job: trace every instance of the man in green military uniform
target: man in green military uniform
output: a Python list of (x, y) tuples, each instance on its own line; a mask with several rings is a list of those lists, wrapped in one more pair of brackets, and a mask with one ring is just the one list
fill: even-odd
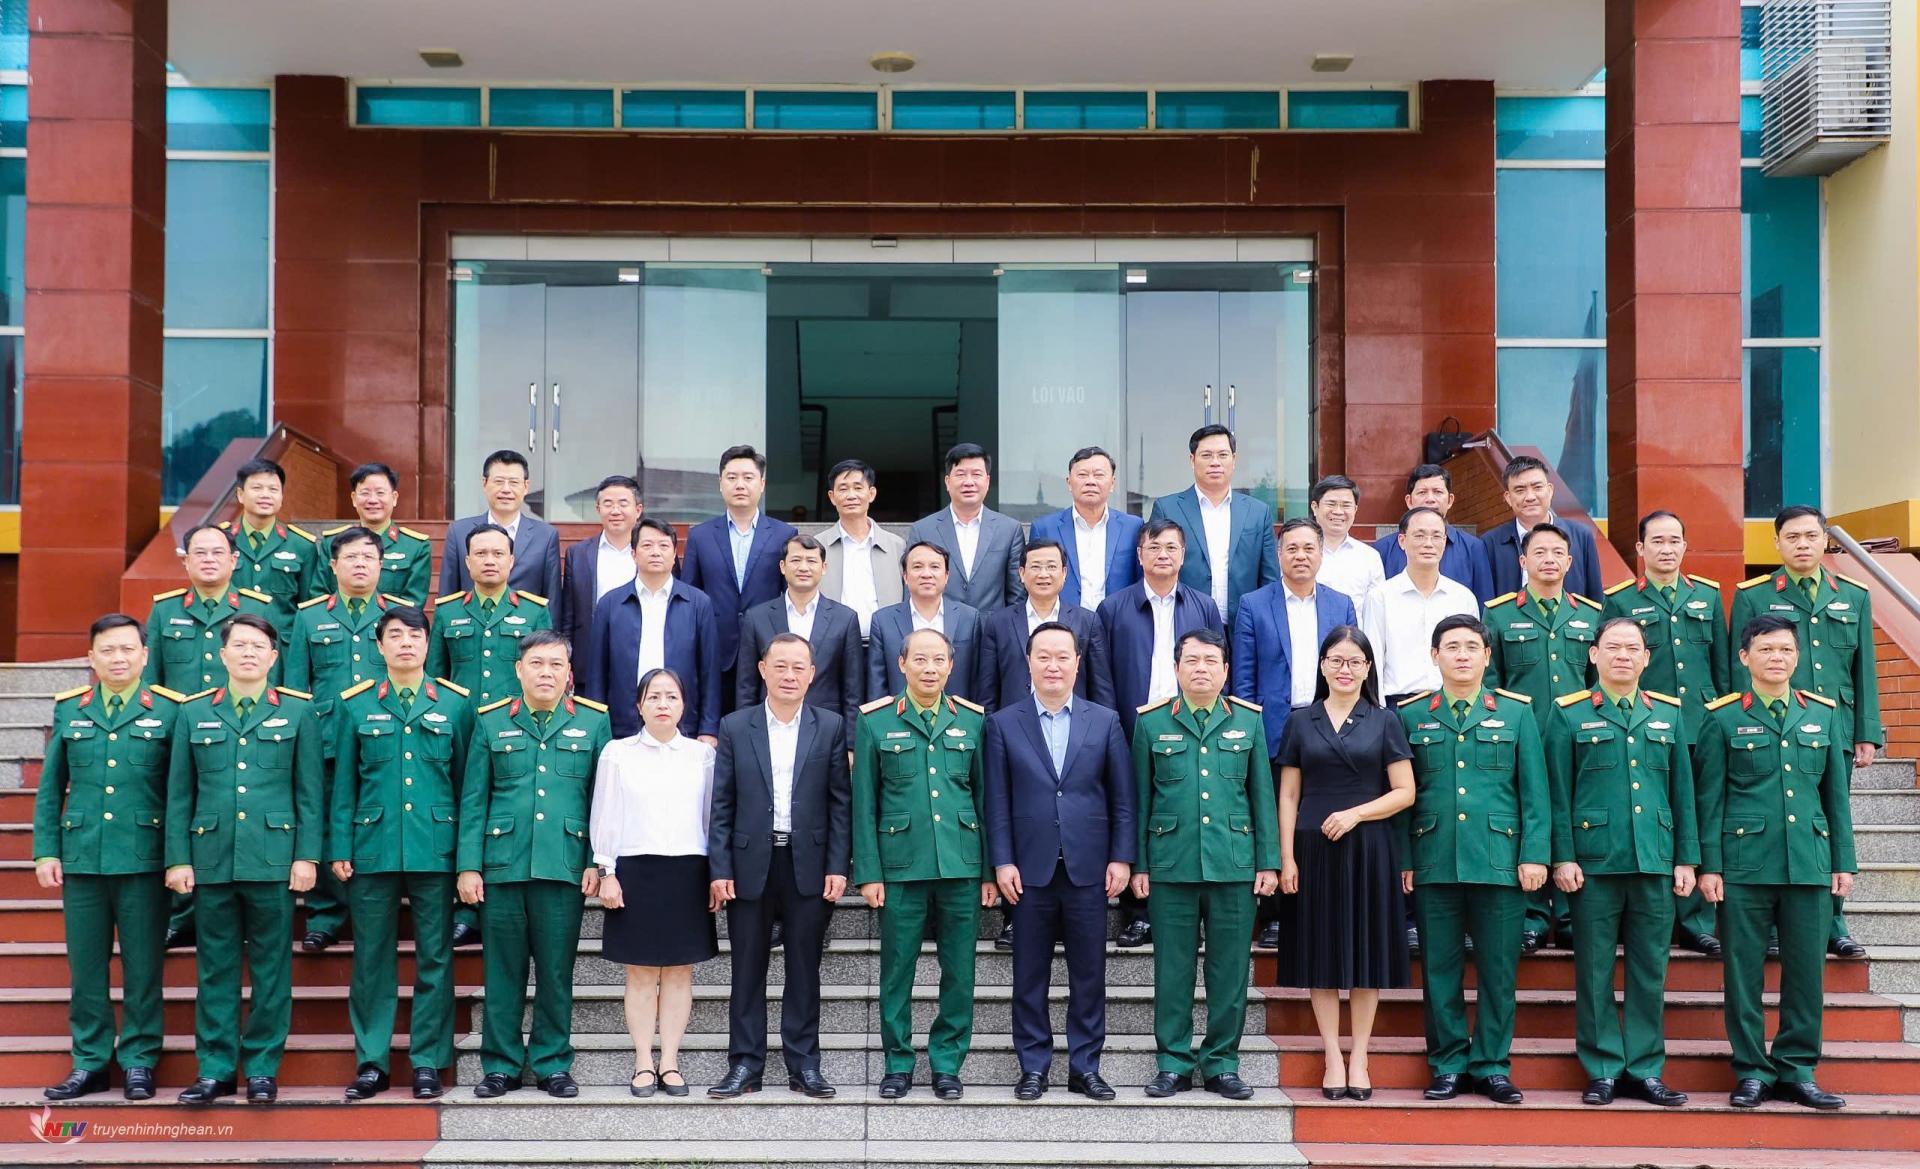
[[(1798, 642), (1798, 664), (1793, 680), (1794, 687), (1835, 702), (1835, 725), (1855, 768), (1868, 766), (1885, 740), (1880, 713), (1870, 595), (1862, 582), (1821, 568), (1828, 541), (1825, 516), (1813, 507), (1795, 506), (1784, 509), (1775, 517), (1776, 546), (1784, 562), (1781, 570), (1743, 581), (1735, 595), (1730, 628), (1740, 630), (1757, 615), (1779, 616), (1794, 621)], [(1829, 924), (1828, 952), (1843, 958), (1865, 958), (1867, 949), (1852, 938), (1842, 911), (1844, 895), (1835, 892)], [(1733, 693), (1748, 686), (1751, 673), (1737, 661), (1731, 668)]]
[[(1257, 899), (1276, 892), (1280, 865), (1276, 798), (1259, 706), (1222, 695), (1229, 677), (1225, 637), (1207, 628), (1180, 635), (1174, 646), (1178, 695), (1140, 710), (1132, 740), (1140, 840), (1133, 892), (1141, 899), (1152, 898), (1154, 921), (1154, 1012), (1159, 1074), (1144, 1088), (1147, 1096), (1166, 1097), (1191, 1089), (1197, 1068), (1208, 1090), (1239, 1101), (1254, 1093), (1237, 1074)], [(1207, 943), (1204, 968), (1207, 999), (1206, 1033), (1197, 1055), (1193, 1043), (1194, 974), (1203, 924)]]
[(268, 459), (254, 459), (242, 465), (236, 473), (235, 494), (243, 513), (238, 521), (219, 525), (234, 534), (238, 559), (236, 576), (240, 584), (272, 598), (274, 621), (283, 645), (290, 631), (298, 603), (322, 589), (317, 574), (320, 558), (312, 534), (280, 519), (284, 499), (285, 469)]
[[(1718, 582), (1681, 571), (1687, 546), (1682, 520), (1669, 511), (1653, 511), (1639, 521), (1637, 551), (1645, 568), (1642, 575), (1607, 588), (1604, 618), (1628, 617), (1641, 627), (1648, 643), (1649, 661), (1640, 683), (1652, 690), (1677, 696), (1682, 702), (1682, 724), (1689, 747), (1698, 742), (1707, 702), (1731, 689), (1729, 635)], [(1722, 947), (1715, 933), (1713, 909), (1695, 888), (1676, 905), (1675, 942), (1710, 957), (1720, 955)]]
[[(373, 533), (382, 552), (379, 576), (374, 590), (418, 607), (426, 605), (432, 585), (433, 544), (430, 536), (394, 523), (395, 508), (399, 499), (397, 475), (386, 463), (366, 463), (354, 469), (350, 476), (350, 501), (360, 525)], [(336, 587), (330, 564), (323, 556), (317, 566), (314, 594), (326, 594)], [(355, 524), (343, 524), (320, 533), (323, 540), (339, 535)]]
[[(132, 617), (114, 612), (95, 621), (89, 631), (88, 662), (98, 683), (56, 695), (53, 722), (35, 802), (33, 853), (39, 887), (62, 890), (71, 985), (69, 1015), (74, 1069), (63, 1082), (44, 1091), (48, 1100), (72, 1100), (108, 1088), (110, 1063), (118, 1062), (126, 1076), (124, 1094), (129, 1101), (151, 1099), (163, 1032), (162, 976), (167, 896), (160, 874), (169, 746), (181, 694), (140, 682), (148, 653), (141, 625)], [(117, 1049), (108, 971), (117, 933), (124, 986), (123, 1015)]]
[[(1699, 855), (1693, 775), (1678, 698), (1641, 688), (1649, 652), (1640, 625), (1629, 616), (1605, 621), (1592, 653), (1599, 680), (1596, 689), (1562, 698), (1548, 720), (1545, 738), (1553, 811), (1552, 837), (1553, 880), (1571, 903), (1574, 930), (1576, 1051), (1590, 1082), (1581, 1099), (1588, 1105), (1608, 1105), (1618, 1094), (1669, 1107), (1686, 1104), (1687, 1096), (1664, 1085), (1664, 994), (1676, 899), (1693, 891)], [(1624, 953), (1625, 989), (1621, 1014), (1616, 1014), (1613, 977), (1615, 947)]]
[[(1423, 1095), (1430, 1100), (1451, 1100), (1472, 1086), (1499, 1103), (1520, 1103), (1524, 1097), (1510, 1079), (1520, 941), (1527, 894), (1546, 883), (1550, 841), (1550, 799), (1541, 738), (1528, 697), (1485, 687), (1491, 637), (1479, 619), (1457, 614), (1440, 620), (1432, 636), (1432, 655), (1442, 677), (1442, 689), (1403, 701), (1398, 712), (1415, 756), (1416, 802), (1399, 823), (1402, 832), (1403, 884), (1413, 901), (1422, 939), (1427, 1053), (1434, 1078)], [(1477, 978), (1476, 1022), (1469, 1038), (1464, 983), (1468, 937)]]
[(453, 991), (451, 933), (458, 803), (474, 716), (464, 689), (444, 679), (430, 680), (424, 670), (429, 635), (427, 617), (416, 607), (395, 604), (380, 617), (375, 630), (387, 677), (361, 682), (339, 696), (336, 771), (331, 797), (327, 851), (334, 876), (346, 883), (356, 932), (349, 1009), (356, 1045), (357, 1075), (346, 1091), (348, 1101), (368, 1099), (389, 1087), (388, 1062), (398, 999), (396, 949), (402, 898), (407, 898), (414, 927), (416, 967), (409, 1050), (415, 1099), (438, 1098), (443, 1092), (439, 1069), (453, 1063)]
[[(1600, 619), (1601, 603), (1564, 590), (1565, 577), (1572, 563), (1571, 542), (1563, 528), (1543, 523), (1530, 530), (1522, 541), (1521, 565), (1527, 584), (1518, 592), (1498, 597), (1486, 605), (1485, 620), (1492, 638), (1492, 677), (1496, 685), (1529, 697), (1542, 712), (1557, 698), (1586, 689), (1591, 680), (1590, 651)], [(1572, 934), (1566, 898), (1549, 885), (1529, 895), (1521, 940), (1522, 953), (1533, 953), (1556, 929), (1562, 943)]]
[[(294, 907), (291, 895), (312, 889), (325, 833), (320, 735), (305, 693), (269, 685), (277, 634), (269, 618), (245, 613), (229, 620), (223, 629), (221, 654), (228, 674), (227, 686), (188, 699), (180, 708), (171, 750), (165, 830), (166, 884), (177, 893), (197, 892), (201, 910), (196, 1007), (197, 1080), (179, 1095), (182, 1103), (207, 1104), (236, 1092), (235, 1072), (244, 1071), (250, 1104), (277, 1100), (277, 1075), (291, 1019), (291, 935)], [(242, 958), (246, 961), (251, 997), (244, 1033), (240, 1024)]]
[(911, 1000), (921, 943), (931, 920), (938, 954), (940, 980), (937, 1013), (929, 1029), (927, 1051), (934, 1094), (945, 1101), (961, 1098), (960, 1072), (971, 1042), (979, 909), (998, 903), (984, 828), (983, 707), (945, 693), (953, 662), (952, 643), (939, 631), (924, 628), (908, 634), (897, 656), (906, 692), (865, 704), (857, 726), (852, 774), (852, 880), (868, 905), (880, 911), (880, 1030), (887, 1065), (877, 1092), (882, 1099), (897, 1099), (911, 1091), (915, 1054), (912, 1038)]
[(476, 525), (466, 536), (465, 560), (474, 588), (437, 598), (427, 668), (432, 676), (451, 678), (471, 692), (476, 707), (519, 693), (513, 667), (518, 656), (520, 638), (534, 631), (552, 628), (547, 598), (508, 587), (514, 561), (511, 539), (504, 529), (489, 522)]
[[(477, 709), (458, 813), (458, 892), (463, 903), (480, 906), (488, 941), (484, 965), (485, 1007), (482, 1041), (483, 1078), (475, 1087), (475, 1096), (492, 1099), (522, 1087), (522, 1072), (530, 1064), (540, 1089), (560, 1099), (578, 1096), (578, 1086), (570, 1075), (573, 974), (585, 897), (596, 893), (599, 873), (591, 862), (588, 826), (596, 764), (612, 734), (604, 705), (566, 694), (571, 681), (569, 642), (549, 629), (525, 636), (515, 669), (523, 694)], [(521, 1025), (530, 968), (537, 982), (531, 1033), (523, 1042)]]
[[(1729, 1100), (1734, 1107), (1754, 1108), (1769, 1096), (1822, 1110), (1843, 1108), (1845, 1099), (1820, 1089), (1813, 1079), (1822, 1042), (1824, 954), (1831, 910), (1829, 900), (1849, 893), (1857, 869), (1849, 803), (1851, 735), (1835, 700), (1790, 686), (1800, 664), (1799, 621), (1769, 612), (1740, 625), (1740, 672), (1751, 680), (1745, 689), (1712, 702), (1699, 747), (1698, 798), (1704, 896), (1721, 905), (1725, 970), (1724, 1018), (1738, 1083)], [(1770, 1052), (1765, 1044), (1764, 967), (1769, 929), (1778, 931), (1781, 968), (1778, 1027)]]

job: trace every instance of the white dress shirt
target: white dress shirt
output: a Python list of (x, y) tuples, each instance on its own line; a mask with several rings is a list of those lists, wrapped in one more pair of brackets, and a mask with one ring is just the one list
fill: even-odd
[(1105, 596), (1107, 567), (1107, 537), (1109, 529), (1110, 509), (1103, 509), (1098, 522), (1088, 524), (1078, 509), (1070, 509), (1073, 521), (1076, 556), (1078, 560), (1081, 585), (1081, 607), (1091, 610), (1096, 609)]
[(1291, 677), (1291, 706), (1298, 707), (1312, 703), (1318, 677), (1318, 654), (1319, 650), (1317, 590), (1302, 598), (1283, 585), (1285, 596), (1285, 614), (1288, 624)]
[(1345, 594), (1352, 600), (1357, 614), (1371, 593), (1385, 582), (1383, 561), (1377, 549), (1349, 535), (1338, 545), (1328, 545), (1324, 547), (1317, 583)]
[(610, 543), (603, 531), (596, 545), (596, 571), (595, 580), (596, 600), (619, 587), (633, 582), (637, 574), (637, 568), (630, 548)]
[(971, 579), (980, 537), (984, 508), (977, 514), (971, 522), (964, 521), (950, 507), (950, 513), (956, 534), (957, 552), (964, 575)]
[(1441, 619), (1458, 613), (1479, 618), (1480, 610), (1476, 596), (1465, 586), (1441, 574), (1432, 593), (1422, 595), (1405, 570), (1391, 578), (1368, 596), (1361, 626), (1373, 645), (1382, 698), (1439, 687), (1441, 676), (1431, 657), (1431, 633)]
[(1060, 602), (1056, 596), (1052, 609), (1046, 614), (1039, 613), (1034, 607), (1030, 594), (1028, 599), (1024, 604), (1029, 635), (1042, 624), (1048, 622), (1056, 622), (1060, 620)]
[(1211, 594), (1221, 614), (1226, 615), (1229, 607), (1229, 583), (1232, 493), (1228, 492), (1219, 505), (1214, 505), (1196, 485), (1195, 491), (1203, 526), (1203, 532), (1211, 573)]
[(869, 536), (863, 540), (856, 540), (841, 526), (836, 525), (841, 535), (842, 560), (841, 595), (835, 599), (853, 609), (857, 614), (863, 639), (869, 636), (871, 617), (879, 606), (871, 556), (873, 529), (869, 527)]
[(1164, 597), (1158, 596), (1149, 584), (1146, 589), (1146, 596), (1153, 618), (1154, 630), (1147, 701), (1152, 704), (1171, 697), (1177, 692), (1177, 679), (1173, 655), (1175, 635), (1174, 607), (1178, 591), (1177, 586)]
[(917, 605), (910, 600), (906, 603), (911, 617), (911, 632), (926, 629), (932, 629), (945, 634), (944, 623), (944, 594), (932, 618), (923, 617)]
[(715, 755), (713, 747), (678, 733), (663, 743), (643, 728), (638, 734), (609, 742), (598, 762), (588, 833), (596, 864), (613, 866), (619, 857), (642, 855), (671, 856), (706, 855)]
[(777, 832), (791, 832), (792, 793), (797, 749), (798, 722), (805, 708), (798, 709), (792, 721), (783, 723), (779, 720), (769, 702), (763, 704), (768, 727), (768, 745), (774, 803), (773, 830)]
[(637, 680), (651, 670), (665, 666), (665, 627), (672, 586), (671, 579), (657, 591), (651, 590), (636, 576), (632, 586), (639, 601), (641, 612), (641, 630), (638, 651)]
[(785, 606), (788, 631), (804, 638), (811, 642), (815, 619), (819, 611), (819, 596), (817, 591), (804, 610), (796, 608), (793, 596), (790, 590), (783, 594)]
[(517, 546), (521, 521), (525, 514), (524, 511), (517, 512), (510, 523), (501, 521), (496, 515), (489, 510), (487, 517), (487, 521), (506, 530), (513, 545)]

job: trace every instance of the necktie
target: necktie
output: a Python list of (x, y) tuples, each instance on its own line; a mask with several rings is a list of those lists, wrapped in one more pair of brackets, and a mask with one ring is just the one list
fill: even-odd
[(363, 598), (353, 598), (348, 600), (347, 606), (350, 616), (356, 619), (360, 618), (364, 613), (368, 602)]
[(220, 604), (216, 598), (206, 598), (203, 602), (204, 607), (209, 616), (217, 613)]
[(1630, 718), (1633, 707), (1632, 699), (1628, 697), (1622, 697), (1616, 701), (1616, 705), (1623, 718)]
[(933, 733), (937, 717), (937, 711), (931, 708), (922, 712), (922, 720), (929, 735)]
[(264, 534), (258, 531), (249, 530), (249, 536), (250, 546), (253, 551), (257, 552), (261, 550), (264, 544)]
[(109, 694), (106, 700), (105, 707), (107, 715), (110, 721), (116, 719), (123, 704), (123, 700), (119, 695)]
[(250, 698), (240, 697), (235, 700), (235, 710), (243, 722), (248, 716), (256, 700)]
[(484, 599), (481, 604), (480, 609), (483, 616), (490, 619), (494, 613), (496, 608), (496, 601), (492, 599)]
[(1799, 579), (1798, 584), (1803, 594), (1810, 603), (1814, 601), (1817, 587), (1815, 579), (1809, 576)]
[(1538, 604), (1542, 612), (1550, 618), (1554, 615), (1557, 607), (1557, 599), (1553, 598), (1539, 598)]
[(1782, 699), (1772, 699), (1766, 703), (1769, 713), (1777, 725), (1784, 726), (1787, 708), (1786, 702)]
[(1452, 701), (1450, 708), (1457, 722), (1464, 720), (1471, 704), (1465, 699), (1457, 699)]
[(1659, 587), (1659, 591), (1665, 600), (1666, 604), (1671, 608), (1676, 602), (1677, 598), (1677, 588), (1673, 585)]
[(532, 713), (537, 726), (541, 728), (543, 732), (549, 725), (553, 715), (553, 711), (547, 710), (537, 710)]
[(399, 692), (399, 702), (403, 711), (410, 712), (415, 697), (414, 692), (411, 688), (402, 688)]

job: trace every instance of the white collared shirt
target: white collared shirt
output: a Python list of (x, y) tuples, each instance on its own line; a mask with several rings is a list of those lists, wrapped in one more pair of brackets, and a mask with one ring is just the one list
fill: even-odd
[(519, 540), (521, 522), (525, 515), (524, 510), (516, 513), (511, 523), (503, 523), (489, 510), (486, 517), (486, 521), (502, 528), (508, 533), (511, 543), (517, 547)]
[(1382, 699), (1439, 687), (1441, 676), (1431, 657), (1431, 633), (1441, 619), (1458, 613), (1478, 618), (1480, 609), (1476, 596), (1465, 586), (1441, 574), (1431, 595), (1422, 595), (1405, 570), (1391, 578), (1368, 596), (1361, 624), (1373, 646)]
[(1069, 508), (1073, 522), (1075, 550), (1078, 561), (1081, 586), (1081, 606), (1090, 610), (1095, 609), (1105, 597), (1107, 566), (1107, 537), (1110, 526), (1111, 508), (1103, 509), (1099, 521), (1090, 525), (1076, 508)]
[(1040, 614), (1035, 608), (1030, 595), (1028, 600), (1024, 604), (1029, 635), (1040, 625), (1047, 622), (1056, 622), (1060, 620), (1060, 603), (1057, 597), (1050, 612), (1044, 615)]
[(871, 557), (874, 535), (873, 527), (869, 526), (869, 536), (863, 540), (856, 540), (847, 533), (843, 526), (836, 525), (842, 550), (841, 595), (833, 599), (853, 609), (858, 617), (863, 639), (869, 635), (872, 614), (879, 607)]
[(773, 817), (773, 830), (777, 832), (792, 832), (792, 793), (796, 763), (798, 724), (805, 707), (798, 709), (792, 721), (783, 723), (777, 717), (770, 703), (763, 703), (768, 729), (768, 745), (774, 806)]
[(715, 757), (715, 750), (702, 742), (677, 733), (663, 744), (643, 728), (638, 734), (609, 742), (598, 761), (589, 828), (595, 863), (612, 867), (620, 856), (654, 855), (665, 856), (706, 855)]
[(1156, 703), (1173, 696), (1177, 691), (1177, 680), (1173, 654), (1175, 638), (1175, 602), (1178, 595), (1178, 584), (1164, 597), (1157, 596), (1150, 584), (1146, 587), (1145, 594), (1153, 619), (1154, 632), (1151, 655), (1147, 703)]
[(820, 599), (817, 592), (805, 610), (797, 609), (790, 590), (783, 593), (788, 631), (797, 634), (811, 642), (815, 620), (820, 608)]
[(1317, 583), (1345, 594), (1352, 600), (1357, 614), (1369, 594), (1385, 582), (1383, 561), (1378, 551), (1370, 545), (1356, 539), (1350, 534), (1338, 545), (1324, 546)]
[(956, 512), (950, 508), (950, 515), (955, 528), (956, 536), (957, 552), (964, 576), (971, 578), (981, 532), (985, 509), (980, 510), (971, 522), (962, 521)]
[(636, 681), (650, 670), (663, 667), (665, 663), (665, 630), (668, 606), (672, 590), (671, 579), (657, 591), (649, 590), (637, 576), (631, 584), (638, 599), (641, 612), (641, 623)]
[(944, 621), (944, 595), (943, 595), (933, 617), (929, 619), (922, 616), (919, 609), (909, 597), (906, 603), (911, 619), (911, 632), (923, 629), (932, 629), (945, 634)]
[(603, 531), (596, 544), (596, 567), (595, 586), (596, 600), (619, 587), (633, 582), (637, 573), (637, 568), (630, 548), (611, 544)]
[(1285, 614), (1288, 624), (1291, 677), (1291, 705), (1298, 707), (1312, 703), (1318, 677), (1318, 614), (1317, 589), (1303, 598), (1298, 596), (1283, 584), (1282, 589), (1285, 596)]
[(1219, 505), (1213, 504), (1196, 484), (1194, 491), (1198, 502), (1211, 572), (1210, 592), (1221, 614), (1227, 614), (1229, 607), (1229, 584), (1232, 494), (1230, 490)]

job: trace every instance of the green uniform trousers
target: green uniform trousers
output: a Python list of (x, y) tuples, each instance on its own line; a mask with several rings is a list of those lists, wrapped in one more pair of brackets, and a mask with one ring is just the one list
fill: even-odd
[[(1510, 1051), (1514, 1035), (1520, 939), (1527, 897), (1518, 887), (1460, 883), (1418, 885), (1413, 900), (1422, 943), (1426, 1043), (1430, 1068), (1435, 1075), (1464, 1073), (1476, 1077), (1510, 1074)], [(1470, 1037), (1464, 991), (1465, 939), (1470, 936), (1475, 943), (1471, 957), (1477, 976), (1475, 1024)]]
[[(1811, 1082), (1822, 1045), (1825, 952), (1832, 908), (1831, 892), (1817, 885), (1728, 884), (1720, 915), (1724, 925), (1725, 1025), (1732, 1051), (1733, 1070), (1736, 1079), (1755, 1079), (1767, 1084)], [(1765, 952), (1770, 926), (1778, 929), (1781, 969), (1779, 1023), (1770, 1053), (1766, 1047), (1763, 996)]]
[[(574, 970), (585, 898), (577, 884), (531, 878), (525, 881), (487, 882), (481, 910), (485, 941), (483, 966), (485, 994), (482, 1043), (482, 1073), (519, 1077), (529, 1064), (537, 1079), (570, 1070), (574, 1054), (571, 1042)], [(523, 1036), (523, 1024), (530, 962), (536, 985), (530, 1034)]]
[(927, 1051), (931, 1073), (958, 1075), (970, 1048), (973, 1026), (976, 951), (981, 881), (970, 877), (885, 883), (885, 904), (879, 912), (880, 939), (879, 1022), (887, 1074), (912, 1072), (916, 1063), (912, 1031), (912, 995), (921, 943), (929, 920), (933, 922), (940, 975), (937, 1011), (928, 1032)]
[(402, 896), (409, 898), (414, 925), (416, 973), (411, 1013), (409, 1058), (414, 1068), (445, 1068), (452, 1064), (454, 982), (450, 941), (453, 874), (437, 872), (356, 874), (347, 885), (355, 939), (349, 1009), (356, 1045), (356, 1066), (374, 1065), (387, 1071), (398, 1000), (397, 948)]
[(1675, 933), (1718, 935), (1715, 906), (1707, 902), (1697, 888), (1687, 896), (1675, 898)]
[[(345, 886), (333, 875), (330, 865), (322, 863), (319, 868), (314, 888), (302, 895), (306, 931), (323, 931), (338, 937), (344, 934), (349, 918), (349, 897)], [(334, 760), (329, 758), (323, 764), (323, 808), (331, 809), (333, 793)], [(325, 724), (330, 735), (332, 724), (330, 720)]]
[(1567, 897), (1549, 881), (1542, 889), (1525, 895), (1525, 914), (1522, 931), (1537, 934), (1543, 941), (1557, 930), (1559, 943), (1564, 946), (1571, 933), (1570, 912)]
[[(1641, 1080), (1661, 1076), (1664, 1065), (1664, 994), (1676, 902), (1670, 878), (1636, 873), (1632, 875), (1587, 875), (1581, 890), (1568, 896), (1572, 908), (1575, 980), (1576, 1051), (1588, 1079), (1629, 1077)], [(1616, 946), (1624, 950), (1624, 1000), (1617, 1012), (1613, 978)]]
[[(1204, 1079), (1237, 1070), (1250, 974), (1250, 948), (1258, 909), (1250, 882), (1152, 882), (1154, 961), (1154, 1016), (1158, 1069), (1180, 1075), (1200, 1074)], [(1206, 1031), (1197, 1057), (1193, 1049), (1194, 976), (1204, 922), (1206, 945), (1203, 973), (1207, 998)]]
[(160, 1055), (164, 1028), (163, 982), (164, 932), (168, 893), (159, 873), (100, 875), (67, 873), (64, 879), (64, 912), (72, 991), (69, 1012), (74, 1067), (86, 1071), (104, 1071), (116, 1058), (116, 1023), (110, 992), (110, 960), (118, 933), (124, 986), (123, 1023), (119, 1030), (117, 1060), (122, 1067), (155, 1068)]
[[(285, 882), (278, 881), (244, 881), (196, 885), (198, 986), (196, 1006), (196, 1050), (199, 1076), (220, 1080), (243, 1076), (277, 1076), (291, 1021), (291, 954), (294, 902)], [(244, 1032), (241, 1028), (241, 966), (244, 958), (251, 992)]]

